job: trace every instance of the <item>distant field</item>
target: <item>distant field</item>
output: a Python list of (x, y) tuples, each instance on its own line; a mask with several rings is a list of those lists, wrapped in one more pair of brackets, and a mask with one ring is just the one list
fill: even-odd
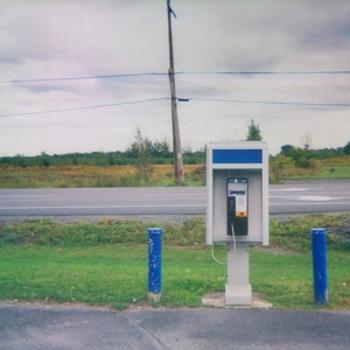
[(323, 164), (321, 175), (325, 178), (350, 178), (350, 156), (343, 156), (341, 157), (336, 157), (323, 160), (322, 164)]
[[(138, 186), (173, 186), (175, 182), (173, 172), (173, 166), (169, 164), (163, 165), (154, 165), (146, 169), (148, 174), (144, 175), (142, 171), (134, 166), (127, 165), (119, 166), (100, 166), (80, 165), (64, 166), (30, 167), (0, 166), (0, 188), (63, 188), (86, 187), (115, 187)], [(316, 161), (316, 166), (312, 168), (297, 168), (293, 167), (282, 169), (279, 174), (278, 178), (272, 177), (271, 182), (277, 182), (286, 180), (325, 179), (350, 179), (350, 156), (342, 156)], [(205, 169), (204, 165), (185, 165), (186, 185), (191, 186), (201, 186), (205, 184)]]
[[(174, 185), (173, 165), (155, 165), (148, 169), (149, 176), (144, 176), (133, 166), (85, 166), (61, 166), (39, 167), (24, 167), (0, 166), (0, 188), (50, 188), (95, 187), (114, 187), (137, 186), (170, 186)], [(185, 165), (185, 171), (187, 176), (186, 185), (203, 185), (204, 173), (203, 166), (199, 165)]]
[(298, 168), (290, 169), (288, 174), (288, 168), (286, 171), (286, 175), (281, 176), (281, 180), (304, 179), (350, 179), (350, 156), (341, 156), (324, 159), (317, 162), (318, 166), (313, 169), (302, 169)]

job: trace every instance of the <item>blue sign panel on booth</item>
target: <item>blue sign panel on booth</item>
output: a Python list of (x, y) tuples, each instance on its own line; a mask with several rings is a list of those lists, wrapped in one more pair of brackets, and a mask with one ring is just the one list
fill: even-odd
[(213, 164), (249, 164), (251, 163), (256, 164), (261, 164), (263, 161), (263, 155), (261, 149), (213, 149)]

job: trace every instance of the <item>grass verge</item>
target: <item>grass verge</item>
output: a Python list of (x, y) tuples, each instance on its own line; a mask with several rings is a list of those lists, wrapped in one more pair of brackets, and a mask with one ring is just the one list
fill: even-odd
[[(173, 165), (169, 164), (161, 165), (150, 165), (148, 176), (140, 176), (137, 167), (128, 165), (120, 166), (93, 166), (89, 165), (63, 166), (35, 167), (24, 167), (0, 165), (0, 188), (65, 188), (88, 187), (118, 187), (141, 186), (175, 186)], [(350, 156), (340, 156), (316, 161), (317, 166), (313, 168), (284, 167), (280, 169), (275, 167), (270, 162), (270, 179), (271, 183), (279, 183), (288, 180), (305, 180), (309, 179), (313, 180), (332, 179), (350, 179)], [(205, 166), (202, 164), (185, 164), (186, 181), (185, 186), (203, 186), (205, 183)]]
[[(63, 224), (45, 220), (3, 226), (0, 231), (0, 300), (39, 300), (61, 302), (82, 302), (99, 305), (110, 305), (119, 309), (134, 304), (146, 304), (147, 249), (146, 244), (145, 223), (135, 222), (114, 222)], [(312, 226), (327, 226), (329, 244), (328, 263), (330, 304), (326, 308), (350, 310), (350, 213), (341, 215), (320, 215), (297, 218), (284, 222), (271, 221), (271, 247), (266, 249), (258, 248), (251, 249), (251, 278), (254, 291), (261, 293), (265, 298), (279, 308), (294, 308), (313, 309), (312, 282), (309, 231)], [(209, 249), (203, 245), (204, 225), (201, 218), (180, 224), (170, 224), (165, 227), (163, 254), (163, 290), (162, 305), (171, 306), (198, 306), (203, 294), (216, 291), (223, 291), (225, 280), (225, 267), (217, 264), (212, 260)], [(223, 259), (225, 255), (224, 247), (219, 246), (216, 253)]]
[(289, 180), (333, 180), (350, 179), (350, 156), (342, 156), (327, 158), (320, 160), (314, 160), (314, 167), (304, 168), (288, 167), (277, 169), (270, 164), (270, 181), (278, 183)]
[[(140, 177), (136, 167), (128, 165), (122, 166), (91, 166), (87, 165), (81, 166), (61, 166), (39, 167), (28, 167), (0, 166), (0, 188), (66, 188), (89, 187), (114, 187), (147, 186), (175, 186), (173, 165), (167, 164), (165, 165), (152, 165), (150, 174), (147, 176)], [(186, 181), (186, 186), (195, 186), (204, 185), (205, 178), (203, 165), (185, 165)]]

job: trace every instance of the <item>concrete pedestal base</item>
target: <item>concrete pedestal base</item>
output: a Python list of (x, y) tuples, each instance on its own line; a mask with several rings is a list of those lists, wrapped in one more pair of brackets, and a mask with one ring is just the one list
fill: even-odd
[(249, 253), (247, 245), (238, 245), (235, 247), (232, 245), (228, 245), (227, 268), (227, 282), (225, 288), (225, 305), (251, 305), (252, 301), (252, 292), (250, 283), (249, 278)]
[(252, 296), (251, 285), (241, 286), (234, 286), (226, 284), (225, 287), (225, 305), (251, 305), (252, 303)]
[(268, 309), (273, 307), (273, 305), (265, 300), (263, 300), (260, 296), (256, 294), (252, 296), (252, 300), (250, 305), (239, 305), (235, 304), (233, 305), (229, 305), (225, 303), (225, 293), (211, 293), (204, 295), (202, 298), (202, 304), (206, 306), (221, 308), (257, 308)]

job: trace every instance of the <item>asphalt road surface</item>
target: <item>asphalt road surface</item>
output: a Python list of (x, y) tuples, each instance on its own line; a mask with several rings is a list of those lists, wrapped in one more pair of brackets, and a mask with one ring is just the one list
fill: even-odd
[[(206, 199), (206, 191), (204, 187), (165, 187), (161, 188), (92, 188), (70, 189), (0, 189), (0, 219), (45, 216), (55, 217), (92, 216), (102, 217), (107, 216), (139, 216), (146, 215), (165, 216), (177, 215), (181, 216), (192, 215), (201, 215), (205, 213)], [(297, 214), (319, 212), (333, 212), (350, 211), (350, 180), (332, 181), (303, 182), (270, 186), (270, 214)]]
[(344, 313), (238, 309), (139, 309), (121, 312), (81, 307), (66, 307), (1, 304), (0, 309), (0, 348), (6, 350), (108, 350), (118, 349), (123, 350), (164, 350), (177, 349), (205, 350), (209, 349), (262, 350), (295, 350), (299, 349), (316, 350), (348, 350), (350, 342), (350, 313)]

